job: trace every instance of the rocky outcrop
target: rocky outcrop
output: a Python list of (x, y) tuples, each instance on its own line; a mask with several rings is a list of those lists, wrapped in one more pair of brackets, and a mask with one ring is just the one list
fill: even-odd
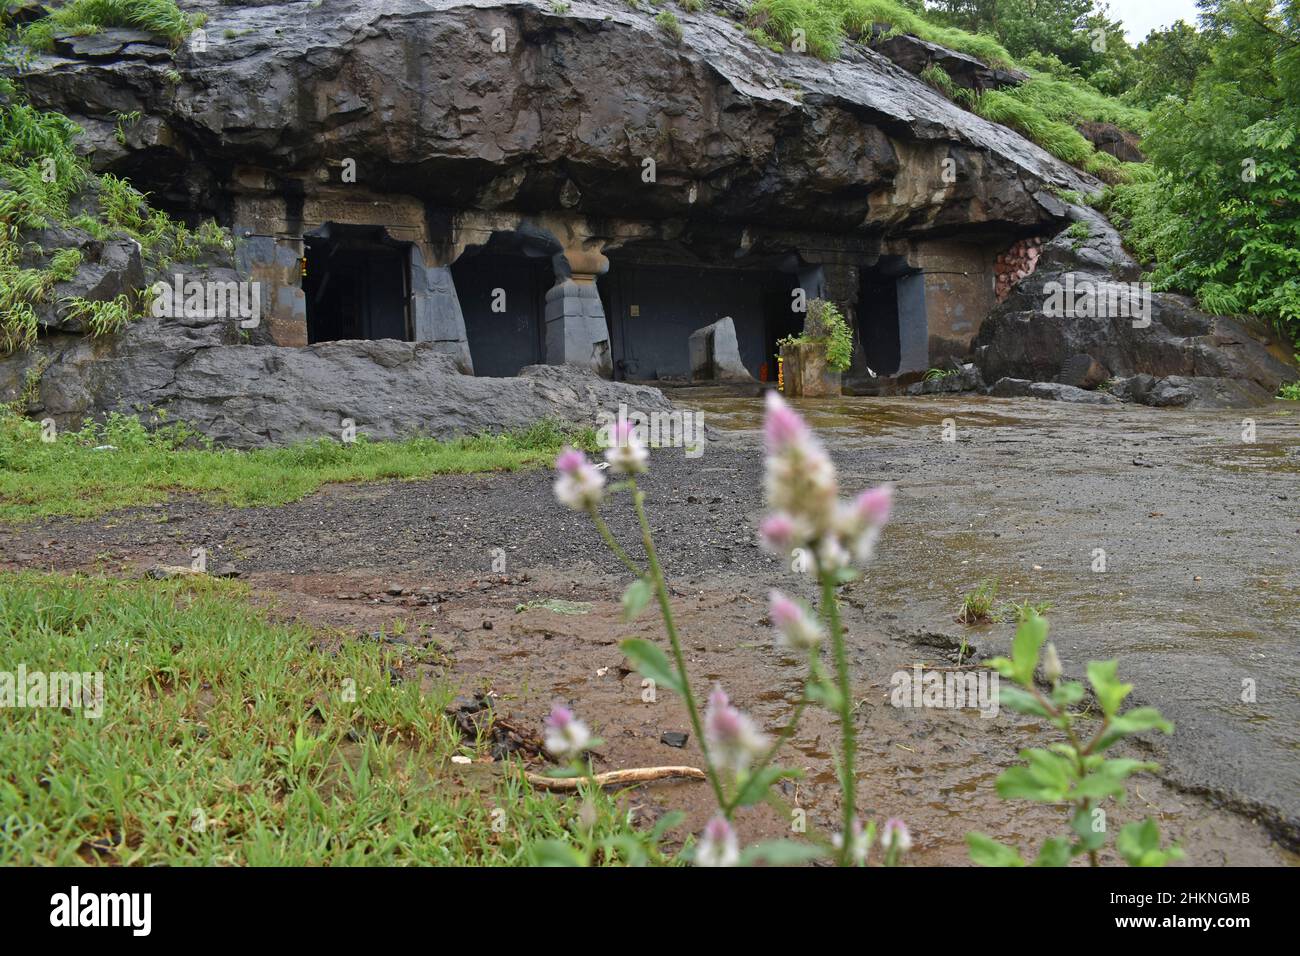
[(928, 68), (934, 66), (943, 69), (955, 86), (978, 92), (1018, 85), (1029, 78), (1023, 71), (991, 67), (975, 57), (929, 42), (908, 34), (896, 34), (878, 26), (874, 29), (870, 47), (914, 75), (919, 75)]
[[(433, 205), (457, 208), (562, 208), (585, 215), (656, 219), (671, 217), (827, 230), (968, 230), (995, 223), (1025, 227), (1054, 220), (1036, 197), (1043, 184), (1089, 191), (1097, 183), (1016, 134), (961, 109), (874, 50), (851, 44), (837, 63), (762, 49), (715, 9), (677, 13), (684, 33), (679, 43), (655, 24), (654, 15), (611, 0), (571, 3), (560, 13), (541, 0), (354, 0), (234, 6), (203, 0), (185, 6), (208, 16), (203, 49), (182, 46), (174, 55), (127, 30), (60, 39), (55, 55), (37, 58), (25, 73), (25, 86), (36, 105), (65, 112), (89, 130), (99, 167), (121, 172), (174, 206), (218, 212), (241, 167), (268, 169), (292, 190), (294, 177), (332, 177), (345, 159), (355, 162), (359, 187), (414, 195)], [(942, 158), (956, 160), (955, 182), (939, 179)], [(144, 116), (117, 135), (118, 115)]]
[[(987, 318), (973, 343), (973, 355), (988, 382), (1003, 378), (1095, 385), (1103, 378), (1123, 379), (1145, 373), (1155, 380), (1168, 379), (1174, 384), (1149, 394), (1162, 396), (1149, 403), (1192, 407), (1252, 405), (1271, 400), (1283, 382), (1297, 378), (1296, 369), (1277, 358), (1241, 324), (1227, 317), (1207, 315), (1185, 296), (1154, 292), (1140, 281), (1141, 269), (1124, 250), (1119, 235), (1103, 217), (1088, 208), (1072, 207), (1071, 214), (1079, 224), (1064, 231), (1044, 246), (1036, 267)], [(1149, 392), (1123, 392), (1139, 400)]]
[(436, 351), (431, 343), (407, 343), (394, 340), (333, 342), (299, 348), (242, 344), (235, 322), (149, 317), (131, 324), (125, 332), (107, 339), (58, 334), (43, 339), (35, 351), (0, 359), (0, 401), (14, 401), (27, 390), (29, 415), (74, 428), (84, 419), (115, 411), (131, 414), (161, 411), (171, 420), (183, 420), (223, 445), (244, 448), (341, 437), (345, 419), (351, 419), (358, 433), (379, 440), (425, 435), (440, 437), (524, 427), (545, 418), (594, 428), (603, 410), (616, 415), (620, 404), (647, 413), (672, 409), (658, 389), (608, 382), (590, 371), (568, 366), (532, 366), (513, 378), (478, 378), (461, 374), (451, 358)]
[(1094, 145), (1099, 151), (1104, 152), (1124, 162), (1144, 162), (1146, 158), (1140, 148), (1140, 137), (1136, 134), (1123, 129), (1115, 124), (1102, 122), (1083, 122), (1077, 127), (1080, 133)]

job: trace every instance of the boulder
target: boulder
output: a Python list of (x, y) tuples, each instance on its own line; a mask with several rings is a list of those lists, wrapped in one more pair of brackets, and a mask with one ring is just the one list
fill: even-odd
[(995, 397), (1027, 397), (1081, 404), (1104, 405), (1116, 405), (1121, 404), (1119, 399), (1108, 393), (1091, 391), (1055, 382), (1033, 382), (1026, 379), (1005, 378), (997, 380), (988, 393)]
[(1023, 279), (986, 319), (972, 344), (973, 357), (987, 380), (1010, 378), (1042, 382), (1087, 383), (1102, 375), (1123, 379), (1145, 374), (1157, 379), (1172, 377), (1198, 380), (1190, 394), (1179, 384), (1164, 391), (1166, 405), (1187, 399), (1188, 406), (1245, 406), (1271, 400), (1282, 383), (1297, 378), (1297, 369), (1277, 358), (1237, 320), (1203, 312), (1186, 296), (1154, 292), (1140, 281), (1141, 269), (1125, 250), (1118, 232), (1094, 210), (1075, 206), (1070, 214), (1088, 230), (1086, 238), (1076, 229), (1065, 230), (1043, 246), (1036, 271)]
[(877, 25), (873, 30), (870, 47), (914, 75), (920, 75), (928, 66), (938, 66), (946, 72), (956, 86), (976, 91), (981, 91), (1019, 85), (1028, 79), (1028, 75), (1018, 70), (992, 68), (975, 57), (921, 39), (913, 35), (889, 33)]
[(907, 395), (948, 394), (984, 390), (985, 384), (979, 369), (973, 364), (968, 363), (948, 372), (943, 375), (935, 375), (909, 385), (906, 390)]
[(616, 414), (620, 404), (644, 413), (673, 409), (658, 389), (610, 382), (591, 371), (571, 366), (530, 366), (513, 378), (482, 378), (461, 374), (452, 358), (437, 351), (433, 344), (392, 340), (331, 342), (297, 348), (242, 344), (235, 320), (143, 317), (118, 335), (102, 339), (57, 333), (43, 338), (33, 351), (0, 358), (0, 401), (11, 401), (22, 395), (30, 369), (39, 382), (27, 413), (52, 418), (64, 429), (117, 410), (130, 415), (162, 410), (170, 420), (184, 420), (222, 445), (245, 448), (340, 437), (344, 419), (352, 419), (358, 432), (380, 441), (425, 435), (441, 438), (527, 426), (545, 418), (595, 428), (603, 412)]
[(1146, 157), (1139, 148), (1140, 136), (1111, 123), (1099, 122), (1085, 122), (1078, 125), (1077, 130), (1095, 146), (1097, 150), (1107, 153), (1123, 162), (1145, 162)]
[(755, 382), (741, 360), (733, 318), (725, 317), (689, 335), (688, 344), (692, 381)]

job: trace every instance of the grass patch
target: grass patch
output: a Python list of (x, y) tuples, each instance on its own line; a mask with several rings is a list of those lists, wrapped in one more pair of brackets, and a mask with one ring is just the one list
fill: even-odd
[(981, 583), (973, 590), (964, 596), (956, 618), (961, 623), (968, 625), (993, 622), (997, 620), (996, 599), (998, 584), (995, 580)]
[[(103, 424), (91, 423), (50, 443), (42, 441), (40, 424), (8, 413), (0, 416), (0, 521), (14, 522), (55, 515), (89, 517), (119, 508), (162, 501), (175, 492), (195, 492), (214, 502), (235, 506), (276, 505), (300, 499), (327, 483), (422, 478), (435, 474), (511, 470), (549, 464), (566, 441), (589, 449), (595, 446), (595, 430), (575, 432), (546, 421), (521, 431), (440, 441), (423, 437), (400, 442), (371, 442), (361, 436), (351, 445), (330, 439), (290, 447), (243, 451), (209, 447), (184, 425), (168, 424), (149, 432), (135, 417), (113, 415)], [(113, 450), (94, 450), (108, 444)]]
[(883, 27), (888, 34), (908, 34), (972, 56), (993, 67), (1024, 69), (1030, 79), (1019, 86), (975, 96), (956, 87), (941, 68), (931, 66), (920, 78), (949, 98), (993, 122), (1013, 128), (1059, 158), (1112, 184), (1127, 181), (1131, 173), (1113, 157), (1098, 151), (1074, 126), (1083, 121), (1110, 122), (1139, 133), (1145, 131), (1149, 114), (1105, 95), (1080, 79), (1071, 80), (1017, 64), (1007, 50), (993, 38), (933, 23), (895, 0), (757, 0), (750, 9), (749, 24), (757, 42), (809, 53), (825, 60), (837, 59), (846, 40), (870, 38), (874, 26)]
[[(450, 756), (478, 756), (442, 713), (452, 691), (422, 693), (416, 681), (390, 682), (401, 646), (346, 640), (330, 654), (318, 649), (305, 628), (272, 624), (246, 602), (241, 586), (213, 580), (133, 582), (102, 578), (24, 573), (0, 575), (0, 671), (102, 673), (103, 713), (98, 720), (75, 708), (5, 706), (0, 715), (0, 865), (390, 865), (411, 864), (496, 865), (532, 862), (546, 839), (592, 848), (598, 862), (660, 861), (607, 796), (596, 792), (564, 801), (532, 791), (515, 773), (474, 767), (463, 784)], [(578, 824), (579, 804), (586, 798), (591, 828)]]
[(57, 33), (91, 35), (107, 27), (128, 27), (142, 30), (166, 39), (175, 47), (184, 41), (192, 31), (202, 24), (204, 18), (187, 15), (181, 11), (173, 0), (72, 0), (55, 9), (46, 17), (31, 24), (22, 30), (20, 36), (24, 42), (36, 49), (47, 50), (53, 47), (52, 38)]

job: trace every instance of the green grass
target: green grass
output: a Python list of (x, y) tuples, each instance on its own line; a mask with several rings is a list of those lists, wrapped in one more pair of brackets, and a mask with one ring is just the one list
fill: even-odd
[(969, 625), (993, 622), (998, 620), (995, 607), (998, 585), (996, 581), (987, 581), (981, 583), (973, 590), (964, 596), (957, 615), (957, 621)]
[(452, 755), (482, 756), (482, 742), (465, 742), (443, 712), (452, 688), (422, 692), (417, 681), (389, 682), (403, 646), (347, 639), (325, 643), (302, 627), (274, 624), (249, 605), (240, 586), (210, 579), (152, 582), (24, 573), (0, 575), (0, 671), (102, 673), (103, 714), (95, 720), (79, 708), (1, 707), (0, 716), (0, 865), (284, 865), (519, 864), (541, 858), (549, 840), (594, 849), (597, 862), (661, 861), (606, 794), (586, 794), (595, 813), (591, 830), (577, 823), (580, 798), (565, 800), (534, 792), (503, 764), (460, 766), (450, 763)]
[(85, 35), (97, 33), (104, 27), (127, 27), (140, 29), (166, 39), (174, 45), (180, 45), (201, 23), (201, 19), (183, 13), (173, 0), (73, 0), (54, 9), (47, 17), (33, 23), (22, 30), (20, 35), (27, 44), (37, 49), (50, 49), (54, 33), (65, 32)]
[[(173, 261), (193, 261), (211, 249), (229, 254), (234, 244), (228, 233), (209, 220), (195, 231), (149, 206), (147, 197), (124, 180), (111, 175), (93, 176), (73, 145), (80, 128), (61, 115), (39, 111), (24, 102), (12, 85), (0, 78), (0, 91), (11, 98), (0, 106), (0, 178), (8, 185), (0, 194), (0, 355), (32, 347), (39, 333), (38, 310), (56, 304), (63, 318), (81, 318), (93, 336), (117, 331), (137, 314), (143, 293), (139, 290), (102, 303), (68, 297), (55, 302), (54, 283), (71, 279), (80, 263), (80, 253), (74, 249), (55, 250), (42, 262), (38, 247), (24, 247), (23, 233), (54, 223), (79, 227), (100, 241), (122, 233), (139, 241), (149, 267), (165, 268)], [(91, 211), (70, 217), (71, 201), (80, 195)]]
[[(595, 431), (570, 432), (545, 421), (523, 431), (442, 441), (422, 437), (400, 442), (370, 442), (361, 437), (350, 445), (333, 438), (291, 447), (244, 451), (193, 446), (198, 438), (181, 425), (166, 425), (150, 433), (134, 418), (113, 415), (104, 425), (89, 424), (79, 431), (59, 435), (55, 443), (42, 442), (40, 424), (11, 414), (0, 415), (0, 521), (14, 522), (55, 515), (94, 516), (113, 509), (162, 501), (175, 492), (195, 492), (214, 502), (235, 506), (278, 505), (299, 499), (328, 483), (420, 478), (435, 474), (511, 470), (549, 464), (565, 442), (593, 448)], [(100, 445), (113, 445), (116, 450), (94, 451)]]
[(1097, 150), (1074, 126), (1083, 121), (1110, 122), (1139, 133), (1145, 131), (1148, 112), (1122, 104), (1079, 80), (1073, 81), (1019, 65), (1004, 47), (991, 37), (939, 25), (893, 0), (757, 0), (750, 9), (749, 26), (758, 43), (793, 46), (797, 30), (803, 30), (807, 53), (829, 61), (839, 57), (844, 40), (870, 37), (873, 24), (885, 25), (892, 34), (909, 34), (976, 57), (994, 67), (1024, 69), (1030, 79), (1019, 86), (974, 96), (956, 87), (942, 70), (933, 66), (922, 73), (921, 78), (949, 98), (989, 120), (1013, 128), (1059, 158), (1110, 183), (1126, 182), (1131, 174), (1126, 165)]

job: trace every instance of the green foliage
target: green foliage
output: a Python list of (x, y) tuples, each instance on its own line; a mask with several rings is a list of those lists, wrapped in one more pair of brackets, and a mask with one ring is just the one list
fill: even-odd
[[(24, 263), (23, 232), (57, 224), (82, 228), (102, 241), (118, 230), (136, 239), (156, 266), (164, 266), (172, 260), (193, 260), (207, 250), (231, 251), (234, 243), (227, 231), (208, 220), (194, 232), (148, 205), (147, 198), (124, 180), (108, 174), (94, 178), (74, 149), (74, 138), (81, 130), (60, 114), (38, 111), (12, 92), (10, 101), (0, 104), (0, 214), (0, 354), (32, 347), (39, 332), (38, 308), (50, 305), (54, 282), (71, 280), (82, 259), (77, 249), (56, 250), (44, 269), (39, 262)], [(131, 295), (101, 302), (72, 298), (57, 303), (67, 314), (84, 321), (91, 334), (101, 335), (120, 329), (132, 317)], [(71, 199), (87, 190), (97, 201), (100, 217), (85, 213), (69, 217)], [(117, 131), (122, 135), (124, 123), (133, 122), (139, 114), (119, 115)], [(34, 245), (25, 253), (29, 258), (39, 251)]]
[(1153, 112), (1145, 147), (1156, 172), (1151, 179), (1111, 189), (1104, 205), (1138, 255), (1155, 266), (1150, 278), (1156, 288), (1193, 294), (1207, 311), (1224, 314), (1253, 314), (1271, 322), (1278, 331), (1300, 342), (1300, 0), (1287, 0), (1276, 8), (1266, 0), (1223, 0), (1212, 5), (1207, 41), (1209, 61), (1200, 71), (1186, 103), (1167, 98)]
[(850, 367), (853, 348), (852, 331), (843, 315), (833, 303), (822, 299), (813, 299), (808, 304), (802, 334), (795, 336), (788, 336), (779, 341), (779, 345), (812, 344), (825, 344), (828, 367), (833, 371), (842, 372)]
[[(1031, 78), (1020, 86), (979, 95), (957, 87), (941, 67), (930, 65), (919, 77), (948, 97), (990, 120), (1014, 128), (1053, 154), (1109, 182), (1124, 182), (1128, 174), (1114, 158), (1099, 152), (1074, 126), (1083, 121), (1111, 122), (1139, 133), (1146, 128), (1146, 112), (1119, 102), (1090, 85), (1079, 71), (1052, 54), (1035, 53), (1036, 48), (1025, 48), (1026, 62), (1017, 64), (1008, 49), (992, 37), (935, 22), (923, 13), (894, 0), (757, 0), (750, 9), (749, 23), (758, 42), (771, 41), (827, 60), (838, 58), (844, 40), (869, 37), (874, 25), (885, 25), (891, 33), (910, 34), (974, 56), (993, 66), (1025, 68)], [(1068, 7), (1090, 8), (1090, 0), (1062, 0)], [(1042, 28), (1037, 8), (1020, 13)], [(1086, 34), (1073, 35), (1072, 42), (1090, 42)], [(1125, 47), (1121, 31), (1107, 27)], [(1045, 36), (1057, 35), (1049, 23)]]
[[(1048, 623), (1032, 611), (1024, 616), (1014, 636), (1010, 658), (994, 658), (987, 663), (1015, 687), (1000, 689), (999, 702), (1017, 712), (1040, 718), (1062, 733), (1064, 740), (1046, 749), (1025, 749), (1018, 754), (1025, 765), (1010, 768), (999, 776), (996, 786), (999, 797), (1066, 806), (1069, 833), (1046, 840), (1030, 863), (1016, 849), (1002, 845), (983, 834), (969, 833), (967, 839), (972, 861), (985, 866), (1063, 866), (1084, 854), (1095, 867), (1108, 838), (1106, 801), (1125, 802), (1129, 777), (1136, 773), (1158, 769), (1155, 764), (1128, 758), (1107, 758), (1104, 752), (1127, 737), (1152, 730), (1173, 733), (1173, 726), (1151, 706), (1120, 710), (1133, 686), (1117, 679), (1117, 661), (1093, 662), (1087, 666), (1088, 680), (1101, 713), (1100, 725), (1085, 743), (1082, 716), (1072, 711), (1087, 695), (1082, 683), (1063, 680), (1055, 649), (1048, 643), (1042, 670), (1052, 690), (1044, 695), (1034, 682), (1048, 634)], [(1157, 822), (1149, 818), (1124, 825), (1115, 838), (1115, 849), (1130, 866), (1161, 866), (1184, 855), (1176, 845), (1162, 850)]]
[(655, 21), (661, 30), (675, 41), (680, 42), (682, 38), (683, 34), (682, 28), (678, 19), (671, 11), (664, 10), (655, 17)]
[(981, 583), (973, 590), (965, 595), (957, 616), (958, 621), (967, 625), (990, 622), (997, 618), (994, 611), (998, 586), (997, 581), (987, 581)]
[(80, 297), (69, 297), (63, 300), (66, 312), (66, 317), (75, 321), (81, 321), (92, 335), (99, 336), (119, 331), (131, 321), (136, 311), (129, 296), (123, 293), (110, 300), (90, 300)]
[[(0, 623), (10, 660), (24, 660), (29, 671), (102, 673), (102, 718), (90, 718), (81, 708), (0, 707), (0, 819), (0, 865), (522, 865), (535, 862), (548, 840), (570, 842), (591, 863), (658, 863), (663, 859), (610, 798), (593, 788), (565, 801), (530, 789), (516, 765), (469, 776), (451, 764), (452, 755), (485, 756), (485, 739), (467, 742), (444, 712), (454, 690), (438, 682), (426, 693), (418, 681), (390, 682), (390, 667), (414, 664), (405, 645), (345, 639), (325, 654), (306, 628), (271, 623), (240, 585), (204, 577), (158, 582), (26, 573), (0, 575)], [(654, 840), (680, 820), (662, 820)]]
[(53, 35), (57, 32), (80, 34), (93, 34), (105, 27), (134, 27), (167, 39), (177, 46), (200, 24), (199, 19), (183, 13), (173, 0), (71, 0), (52, 11), (49, 15), (23, 28), (21, 38), (28, 45), (41, 50), (51, 49)]
[[(351, 445), (327, 439), (301, 445), (244, 452), (212, 448), (184, 424), (161, 421), (150, 431), (136, 417), (113, 414), (103, 424), (88, 423), (79, 430), (61, 433), (55, 442), (42, 442), (39, 425), (0, 407), (0, 521), (19, 521), (56, 514), (90, 516), (114, 509), (165, 500), (172, 491), (197, 492), (213, 500), (237, 506), (281, 504), (301, 498), (327, 482), (422, 478), (434, 474), (510, 470), (547, 464), (565, 444), (594, 447), (594, 429), (576, 431), (552, 422), (540, 422), (525, 430), (440, 441), (423, 437), (402, 442), (371, 442), (361, 436)], [(116, 450), (94, 451), (105, 444)]]

